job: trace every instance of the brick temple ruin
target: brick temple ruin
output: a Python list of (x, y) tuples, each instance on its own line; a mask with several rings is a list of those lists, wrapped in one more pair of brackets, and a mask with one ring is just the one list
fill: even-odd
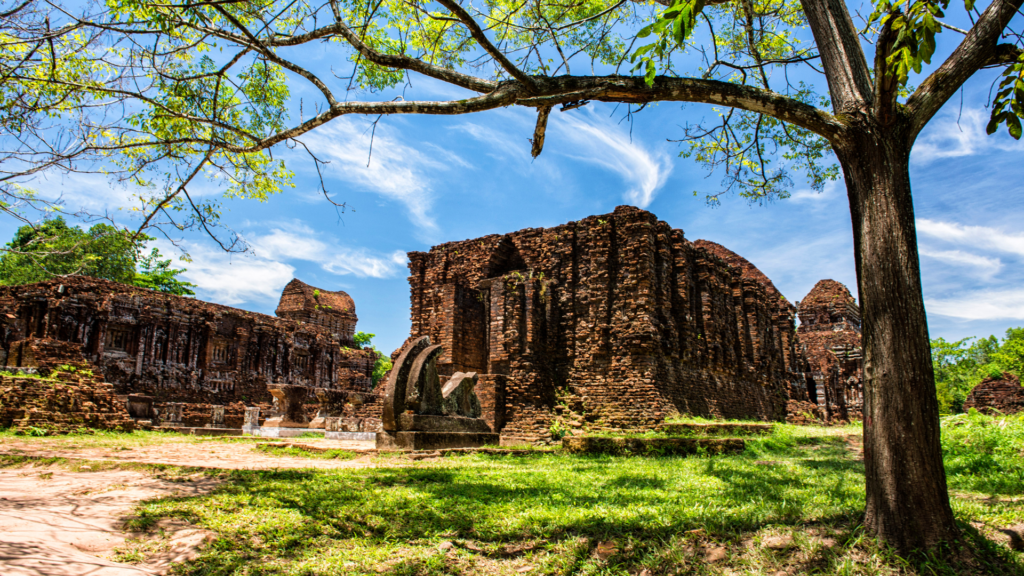
[[(442, 380), (457, 372), (476, 373), (484, 419), (508, 442), (548, 438), (556, 422), (567, 428), (647, 428), (675, 414), (770, 420), (785, 420), (790, 405), (817, 407), (827, 419), (851, 418), (860, 393), (843, 387), (860, 385), (859, 316), (848, 290), (833, 303), (837, 282), (822, 281), (799, 312), (754, 265), (722, 246), (706, 241), (692, 242), (647, 211), (624, 206), (611, 213), (545, 229), (531, 229), (439, 245), (426, 252), (410, 252), (411, 338), (427, 336), (444, 350), (435, 362)], [(795, 328), (796, 315), (813, 323), (798, 334)], [(843, 337), (837, 339), (816, 334), (827, 328)]]
[(0, 287), (0, 365), (13, 369), (28, 366), (22, 354), (15, 354), (20, 342), (39, 341), (65, 343), (106, 378), (117, 395), (149, 399), (157, 409), (177, 411), (175, 419), (183, 426), (210, 425), (214, 407), (224, 407), (219, 425), (241, 429), (245, 406), (262, 406), (264, 418), (272, 407), (271, 385), (294, 385), (306, 388), (309, 402), (316, 405), (316, 390), (346, 391), (367, 396), (363, 413), (380, 405), (372, 401), (372, 369), (375, 357), (371, 349), (359, 350), (353, 339), (357, 318), (354, 303), (348, 294), (317, 289), (294, 279), (285, 287), (275, 317), (94, 278), (73, 276), (35, 284)]
[(1018, 377), (1005, 371), (1000, 377), (988, 377), (974, 387), (964, 402), (964, 410), (976, 409), (980, 412), (990, 414), (1011, 414), (1024, 412), (1024, 390)]
[(829, 420), (861, 420), (863, 412), (863, 370), (860, 311), (856, 301), (844, 285), (832, 280), (821, 280), (798, 305), (800, 325), (797, 331), (801, 350), (801, 362), (800, 371), (804, 376), (809, 399), (821, 409)]
[[(823, 280), (795, 307), (755, 265), (720, 245), (702, 240), (692, 242), (647, 211), (621, 206), (611, 213), (545, 229), (531, 229), (439, 245), (426, 252), (410, 252), (411, 335), (406, 345), (429, 336), (430, 386), (474, 381), (474, 394), (458, 394), (479, 403), (479, 418), (506, 443), (550, 440), (561, 429), (649, 429), (675, 414), (797, 422), (850, 420), (861, 416), (863, 376), (859, 308), (847, 288), (831, 280)], [(373, 351), (355, 346), (356, 308), (351, 297), (293, 280), (284, 288), (275, 317), (92, 278), (66, 277), (38, 284), (0, 287), (0, 366), (25, 367), (26, 350), (78, 355), (103, 379), (88, 383), (96, 398), (106, 398), (108, 383), (137, 419), (151, 404), (182, 426), (259, 427), (269, 417), (302, 427), (313, 422), (344, 432), (405, 432), (403, 427), (381, 428), (388, 379), (372, 386)], [(464, 415), (447, 408), (449, 418)]]

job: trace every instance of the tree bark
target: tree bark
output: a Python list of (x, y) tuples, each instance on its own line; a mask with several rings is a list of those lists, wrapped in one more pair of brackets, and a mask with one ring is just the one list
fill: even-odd
[(940, 444), (940, 423), (920, 275), (909, 167), (911, 124), (904, 116), (886, 127), (865, 119), (864, 125), (853, 127), (836, 149), (844, 173), (853, 223), (855, 258), (863, 322), (864, 371), (864, 454), (866, 473), (866, 530), (902, 554), (929, 549), (956, 538), (957, 531), (949, 500)]

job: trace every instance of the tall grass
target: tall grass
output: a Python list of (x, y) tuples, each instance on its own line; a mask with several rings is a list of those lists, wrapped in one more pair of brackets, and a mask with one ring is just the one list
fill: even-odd
[(994, 495), (1024, 494), (1024, 414), (1001, 416), (988, 416), (973, 410), (967, 413), (942, 418), (942, 447), (948, 482), (951, 488)]

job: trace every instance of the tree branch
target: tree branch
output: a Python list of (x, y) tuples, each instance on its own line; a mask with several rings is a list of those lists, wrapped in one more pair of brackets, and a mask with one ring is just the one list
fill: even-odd
[(906, 111), (911, 120), (911, 129), (907, 139), (912, 144), (920, 131), (945, 103), (973, 74), (983, 67), (996, 63), (1009, 52), (997, 44), (1001, 34), (1011, 20), (1019, 11), (1024, 0), (993, 0), (961, 43), (940, 67), (927, 78), (907, 100)]
[(491, 92), (497, 87), (497, 83), (424, 62), (407, 56), (382, 54), (367, 45), (339, 18), (333, 26), (341, 36), (361, 54), (366, 60), (381, 66), (414, 71), (436, 79), (481, 93)]
[(822, 62), (828, 82), (835, 113), (850, 113), (860, 110), (872, 102), (872, 88), (868, 66), (863, 52), (860, 47), (858, 34), (843, 0), (801, 0), (801, 4), (813, 34)]
[(520, 70), (496, 47), (492, 44), (478, 24), (464, 8), (452, 0), (436, 0), (442, 5), (458, 17), (467, 28), (474, 39), (508, 74), (523, 84), (527, 91), (536, 92), (536, 85), (534, 79), (529, 75)]
[(538, 118), (536, 124), (534, 136), (532, 140), (532, 148), (531, 153), (534, 158), (538, 157), (542, 151), (544, 143), (547, 123), (551, 110), (551, 106), (543, 106), (538, 109)]

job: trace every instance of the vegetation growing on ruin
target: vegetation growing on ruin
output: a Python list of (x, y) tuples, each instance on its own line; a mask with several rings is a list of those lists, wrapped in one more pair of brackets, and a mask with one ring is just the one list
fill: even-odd
[(353, 338), (357, 346), (361, 348), (371, 347), (376, 355), (372, 375), (372, 381), (375, 386), (380, 380), (392, 367), (392, 363), (390, 357), (377, 349), (372, 343), (375, 334), (359, 331), (354, 334)]
[(931, 340), (932, 359), (935, 372), (936, 387), (941, 411), (946, 414), (963, 412), (963, 404), (971, 390), (984, 379), (991, 376), (1000, 377), (1003, 372), (1009, 372), (1019, 377), (1024, 376), (1024, 327), (1007, 329), (1005, 338), (999, 340), (995, 335), (978, 339), (971, 337), (952, 342), (948, 342), (942, 338)]

